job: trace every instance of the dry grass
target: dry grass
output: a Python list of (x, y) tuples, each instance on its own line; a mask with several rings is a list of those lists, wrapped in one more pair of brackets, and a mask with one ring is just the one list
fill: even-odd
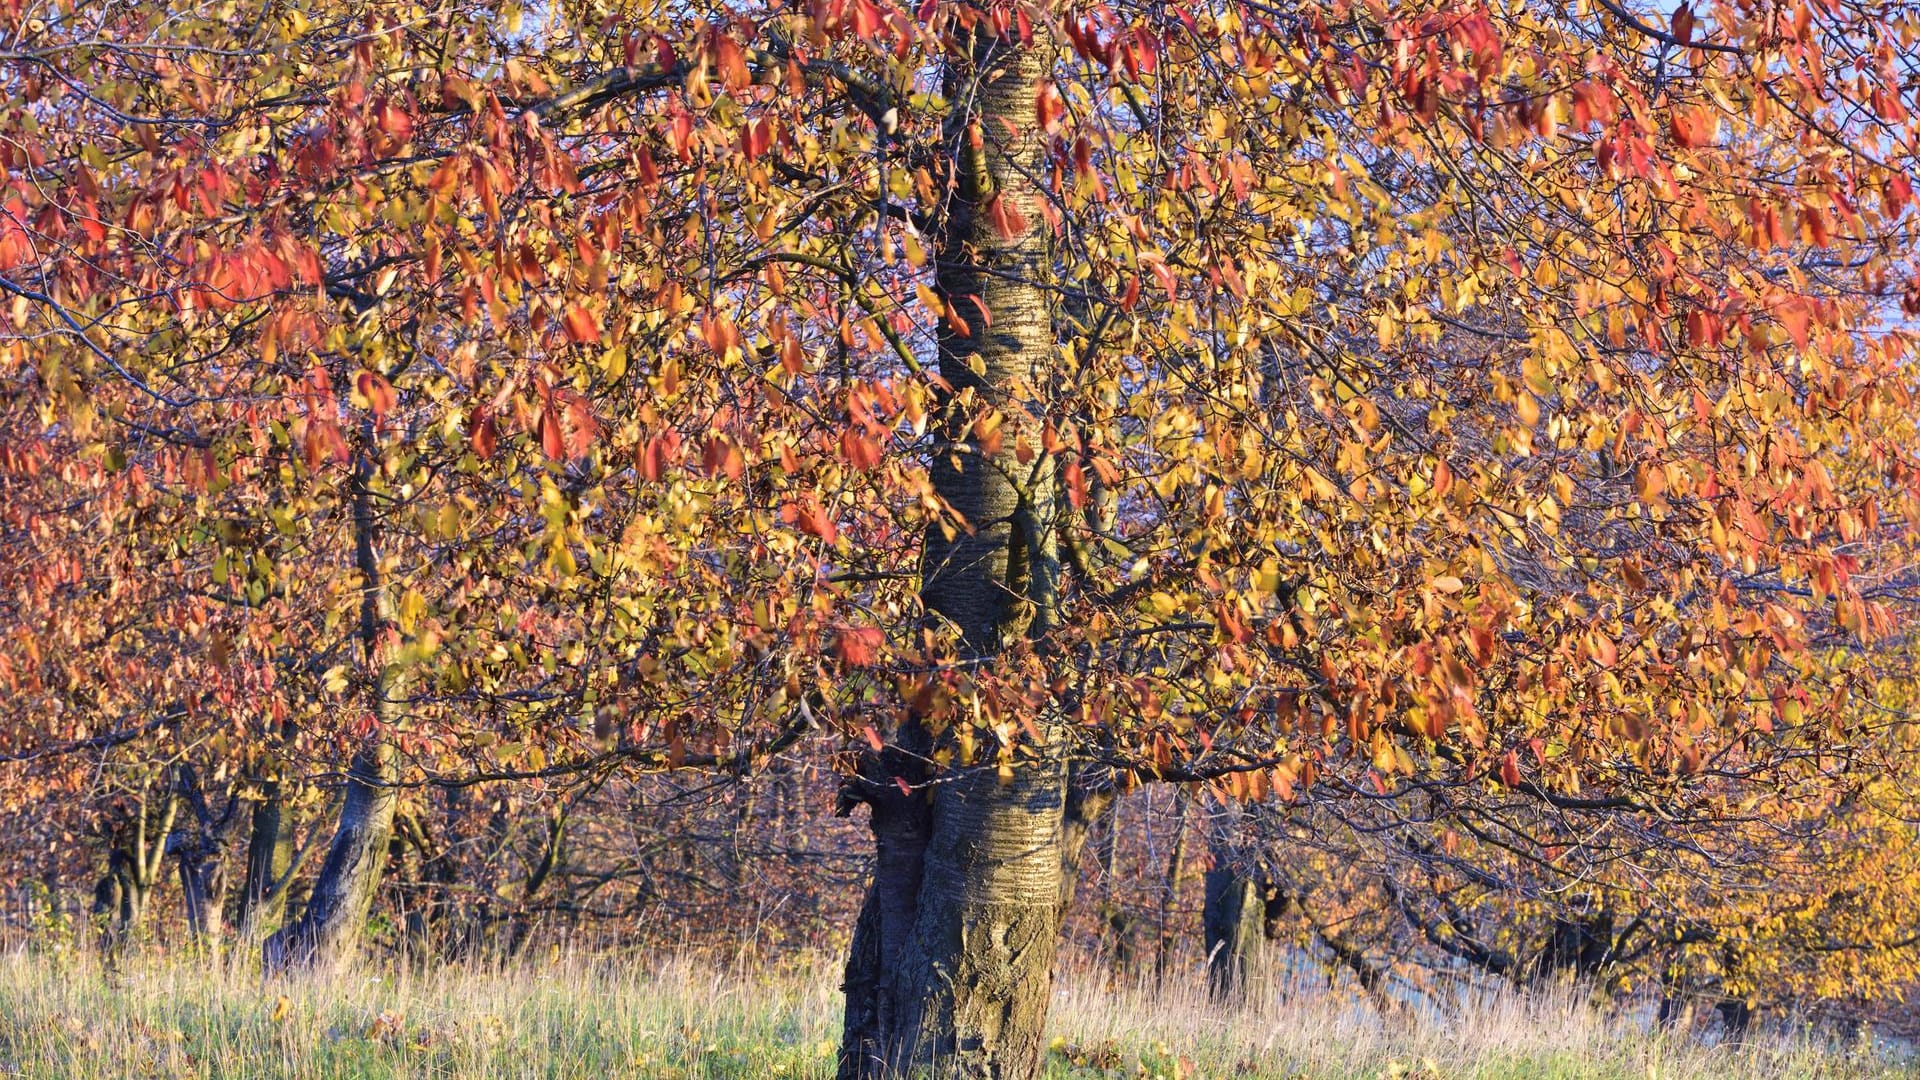
[[(102, 1080), (108, 1077), (354, 1078), (601, 1077), (691, 1078), (830, 1077), (838, 1015), (837, 971), (831, 962), (711, 964), (682, 956), (646, 964), (555, 953), (506, 969), (460, 966), (263, 980), (251, 963), (162, 955), (137, 956), (111, 972), (87, 954), (14, 950), (0, 954), (0, 1076)], [(1450, 1012), (1386, 1019), (1313, 983), (1267, 992), (1240, 1010), (1215, 1008), (1198, 985), (1109, 985), (1085, 971), (1069, 970), (1058, 983), (1048, 1075), (1056, 1078), (1225, 1077), (1619, 1078), (1625, 1080), (1918, 1076), (1886, 1052), (1769, 1035), (1740, 1048), (1707, 1045), (1646, 1030), (1643, 1025), (1595, 1011), (1573, 996), (1488, 995)]]

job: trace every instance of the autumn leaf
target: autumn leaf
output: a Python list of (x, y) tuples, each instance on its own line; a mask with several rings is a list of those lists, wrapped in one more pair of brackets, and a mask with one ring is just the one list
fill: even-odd
[(784, 504), (781, 513), (783, 520), (799, 527), (802, 532), (820, 538), (830, 546), (836, 544), (839, 536), (838, 528), (833, 519), (820, 505), (816, 497), (810, 494), (797, 501)]
[(589, 344), (601, 342), (601, 333), (599, 322), (591, 312), (583, 306), (577, 303), (568, 307), (565, 316), (565, 331), (568, 341), (578, 344)]
[(489, 410), (483, 406), (474, 409), (468, 419), (467, 435), (469, 444), (476, 456), (482, 460), (490, 460), (495, 454), (498, 444), (498, 436), (497, 427)]
[(394, 408), (397, 402), (397, 395), (391, 384), (381, 375), (368, 371), (363, 371), (356, 374), (355, 390), (376, 418), (383, 417)]
[[(834, 648), (841, 661), (849, 667), (858, 668), (871, 666), (876, 660), (885, 643), (884, 634), (878, 627), (844, 627), (835, 634)], [(866, 731), (876, 750), (881, 746), (877, 733), (869, 726)]]
[(1036, 121), (1040, 130), (1049, 134), (1055, 133), (1066, 110), (1065, 103), (1057, 86), (1050, 81), (1042, 83), (1036, 93), (1035, 104)]

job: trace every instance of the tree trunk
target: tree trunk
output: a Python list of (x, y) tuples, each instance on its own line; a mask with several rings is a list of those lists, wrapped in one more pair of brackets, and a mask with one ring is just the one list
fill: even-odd
[[(907, 791), (888, 782), (886, 774), (919, 780), (922, 772), (913, 755), (889, 751), (873, 762), (866, 771), (881, 774), (851, 779), (846, 798), (868, 803), (876, 853), (873, 877), (856, 923), (842, 987), (847, 998), (838, 1073), (841, 1080), (856, 1080), (881, 1074), (896, 1016), (888, 981), (896, 971), (917, 915), (932, 809), (926, 796), (909, 780)], [(842, 801), (842, 813), (851, 807)]]
[(237, 805), (237, 797), (230, 797), (224, 812), (216, 817), (212, 812), (194, 769), (184, 763), (176, 769), (175, 782), (177, 799), (191, 811), (184, 826), (167, 834), (166, 849), (175, 856), (189, 932), (195, 943), (204, 945), (216, 942), (222, 931), (221, 906), (224, 897), (227, 837)]
[[(1051, 69), (1055, 50), (1042, 23), (1026, 45), (979, 29), (968, 51), (948, 64), (946, 97), (955, 104), (946, 148), (955, 184), (940, 231), (936, 291), (968, 332), (940, 331), (940, 373), (952, 389), (943, 400), (930, 475), (936, 491), (966, 522), (950, 535), (934, 526), (925, 537), (921, 593), (926, 609), (958, 634), (963, 650), (987, 670), (999, 653), (1052, 627), (1060, 572), (1057, 470), (1039, 441), (1055, 334), (1048, 292), (1052, 258), (1035, 180), (1043, 174), (1044, 138), (1035, 114), (1035, 91)], [(959, 761), (932, 786), (931, 807), (911, 784), (900, 801), (869, 799), (879, 859), (857, 930), (846, 983), (848, 1003), (839, 1074), (846, 1079), (903, 1075), (1023, 1079), (1038, 1070), (1063, 898), (1068, 766), (1053, 739), (1025, 748), (1004, 767)], [(1000, 416), (997, 438), (982, 443), (975, 422), (989, 408)], [(1052, 716), (1028, 716), (1036, 731), (1053, 730)]]
[(1225, 1000), (1239, 998), (1259, 962), (1265, 937), (1267, 885), (1257, 859), (1239, 839), (1243, 808), (1223, 801), (1210, 799), (1203, 822), (1208, 848), (1208, 865), (1203, 877), (1202, 929), (1210, 991), (1214, 999)]
[(362, 583), (360, 634), (375, 724), (350, 762), (344, 803), (328, 853), (301, 917), (269, 938), (264, 953), (268, 969), (342, 961), (356, 946), (374, 899), (386, 858), (396, 809), (398, 773), (394, 751), (386, 736), (399, 721), (399, 674), (396, 666), (384, 662), (382, 639), (392, 625), (391, 605), (376, 552), (372, 485), (377, 449), (370, 419), (362, 430), (362, 446), (350, 484), (356, 550), (355, 559)]
[[(1062, 845), (1062, 879), (1060, 919), (1063, 925), (1073, 903), (1079, 883), (1082, 855), (1090, 839), (1107, 816), (1117, 796), (1109, 777), (1103, 773), (1095, 774), (1081, 767), (1072, 767), (1069, 774)], [(1111, 836), (1111, 822), (1107, 821), (1107, 836)]]
[(959, 1077), (1022, 1078), (1034, 1075), (1040, 1059), (1059, 925), (1065, 780), (1063, 767), (1036, 764), (1017, 770), (1009, 783), (990, 770), (978, 770), (942, 786), (936, 802), (916, 920), (898, 967), (889, 977), (896, 1037), (889, 1049), (892, 1074), (928, 1073)]
[(1176, 936), (1172, 924), (1181, 889), (1187, 855), (1189, 797), (1177, 787), (1173, 792), (1175, 811), (1171, 844), (1164, 872), (1157, 916), (1157, 944), (1155, 970), (1155, 979), (1164, 979), (1170, 969), (1176, 944)]
[(110, 852), (108, 870), (96, 886), (93, 913), (101, 922), (102, 945), (111, 954), (121, 949), (144, 922), (150, 895), (158, 880), (169, 834), (178, 809), (178, 801), (170, 787), (158, 826), (158, 836), (150, 842), (148, 789), (143, 786), (137, 801), (135, 813)]
[(1264, 939), (1266, 904), (1262, 882), (1229, 859), (1217, 859), (1204, 875), (1203, 927), (1210, 991), (1215, 998), (1225, 1000), (1239, 997), (1256, 971)]
[(279, 922), (285, 909), (286, 893), (294, 859), (294, 816), (288, 807), (279, 781), (266, 781), (263, 786), (263, 796), (254, 806), (251, 814), (244, 880), (236, 922), (244, 939), (255, 940), (271, 926)]
[(269, 970), (292, 966), (309, 966), (343, 959), (354, 948), (370, 910), (386, 859), (397, 797), (394, 782), (397, 777), (391, 746), (378, 740), (355, 755), (350, 765), (346, 796), (329, 850), (301, 916), (269, 938), (264, 953)]
[(183, 847), (178, 854), (177, 863), (189, 933), (195, 941), (204, 944), (216, 942), (221, 933), (219, 863), (197, 848)]

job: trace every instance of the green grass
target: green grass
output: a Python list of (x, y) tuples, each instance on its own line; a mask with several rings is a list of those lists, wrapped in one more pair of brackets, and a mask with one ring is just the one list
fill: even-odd
[[(113, 972), (88, 955), (17, 950), (0, 954), (0, 1077), (102, 1079), (110, 1077), (335, 1078), (830, 1078), (839, 1007), (836, 966), (827, 960), (777, 965), (711, 964), (684, 957), (648, 964), (550, 954), (509, 970), (467, 966), (363, 971), (267, 980), (246, 963), (153, 954), (128, 958)], [(1213, 1007), (1193, 986), (1106, 985), (1095, 975), (1069, 970), (1056, 993), (1047, 1076), (1064, 1080), (1225, 1077), (1534, 1080), (1920, 1076), (1884, 1052), (1771, 1036), (1734, 1049), (1652, 1032), (1572, 998), (1491, 995), (1446, 1015), (1386, 1019), (1316, 985), (1265, 996), (1233, 1011)]]

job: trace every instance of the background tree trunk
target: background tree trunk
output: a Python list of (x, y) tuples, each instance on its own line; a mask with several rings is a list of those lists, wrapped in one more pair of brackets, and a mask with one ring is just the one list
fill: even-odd
[(394, 782), (397, 778), (391, 746), (381, 739), (355, 755), (350, 765), (346, 797), (328, 853), (301, 917), (269, 938), (264, 953), (269, 970), (290, 966), (307, 966), (344, 959), (357, 942), (372, 905), (386, 859), (397, 797)]
[(1210, 991), (1215, 998), (1225, 1000), (1239, 997), (1257, 970), (1262, 952), (1266, 913), (1265, 890), (1258, 878), (1228, 858), (1217, 858), (1204, 875), (1203, 931)]
[(262, 783), (262, 797), (254, 804), (250, 817), (245, 871), (236, 922), (244, 939), (255, 940), (280, 920), (285, 908), (287, 884), (295, 856), (295, 822), (291, 808), (287, 806), (280, 782), (276, 780)]
[(1172, 794), (1175, 804), (1174, 821), (1157, 914), (1157, 945), (1155, 957), (1155, 979), (1164, 979), (1170, 968), (1177, 943), (1172, 921), (1179, 898), (1187, 855), (1189, 798), (1182, 790), (1175, 788)]
[(166, 843), (178, 809), (178, 799), (169, 787), (155, 836), (150, 836), (150, 804), (148, 788), (143, 785), (137, 800), (133, 817), (115, 836), (106, 873), (95, 887), (93, 914), (101, 923), (102, 945), (110, 953), (119, 951), (144, 922), (151, 893), (158, 881)]
[(376, 447), (370, 418), (362, 429), (362, 445), (350, 486), (356, 547), (355, 558), (363, 589), (360, 632), (374, 718), (378, 721), (350, 762), (344, 803), (328, 853), (301, 917), (268, 940), (264, 958), (269, 969), (290, 965), (304, 966), (343, 959), (356, 945), (372, 905), (386, 859), (397, 801), (397, 765), (387, 734), (399, 720), (398, 668), (383, 662), (382, 638), (392, 623), (391, 606), (376, 551), (372, 485)]

